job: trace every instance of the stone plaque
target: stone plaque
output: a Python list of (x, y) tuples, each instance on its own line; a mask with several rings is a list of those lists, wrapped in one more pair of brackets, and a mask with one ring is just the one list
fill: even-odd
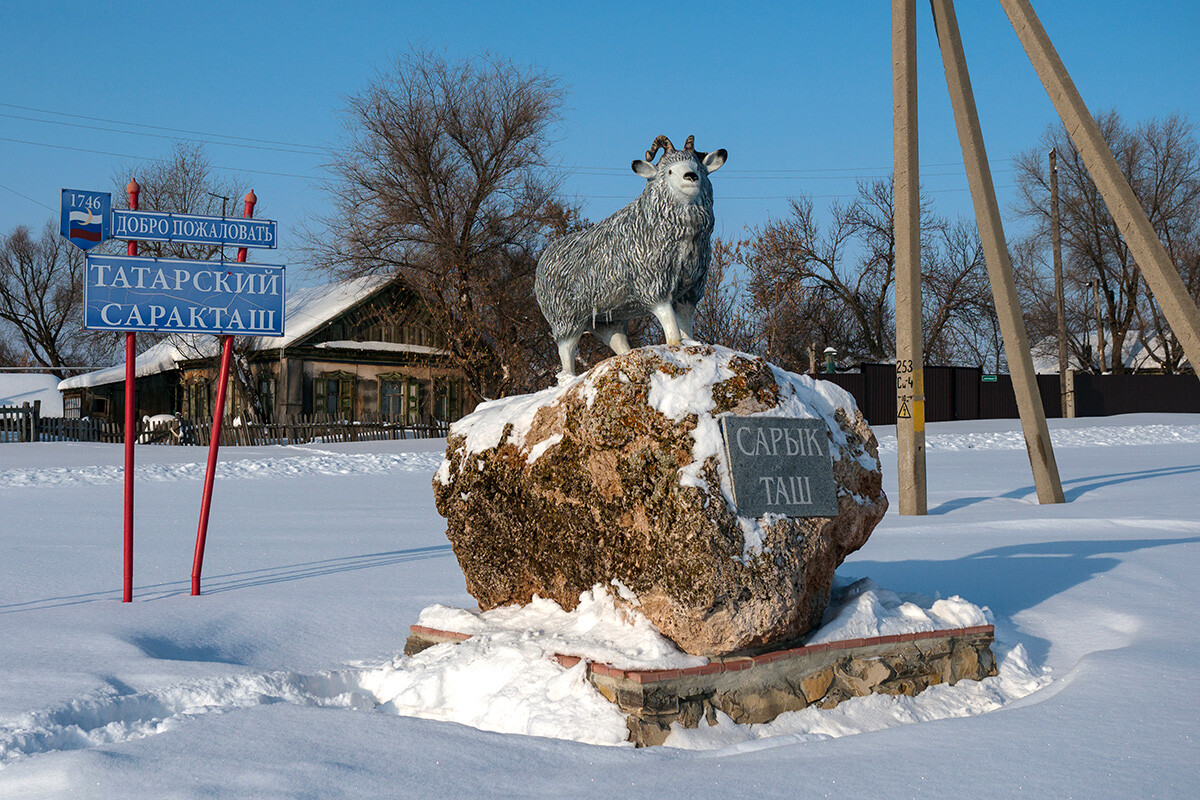
[(781, 417), (753, 417), (723, 416), (721, 421), (726, 457), (738, 513), (742, 516), (756, 518), (772, 513), (793, 517), (834, 517), (838, 512), (828, 429), (822, 420)]

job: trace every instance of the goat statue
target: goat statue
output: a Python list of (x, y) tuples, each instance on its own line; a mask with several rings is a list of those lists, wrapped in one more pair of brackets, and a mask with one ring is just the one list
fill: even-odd
[[(534, 294), (556, 342), (562, 366), (560, 380), (574, 376), (574, 363), (580, 338), (590, 331), (619, 355), (630, 351), (626, 327), (631, 319), (652, 314), (658, 319), (668, 345), (677, 345), (692, 335), (693, 312), (704, 293), (711, 257), (711, 236), (714, 225), (712, 186), (707, 176), (726, 162), (727, 154), (723, 148), (707, 154), (694, 150), (694, 136), (689, 136), (683, 149), (678, 151), (664, 134), (657, 137), (644, 158), (632, 161), (632, 171), (648, 181), (642, 193), (632, 202), (599, 223), (551, 242), (537, 262)], [(664, 152), (657, 165), (651, 163), (660, 148)]]

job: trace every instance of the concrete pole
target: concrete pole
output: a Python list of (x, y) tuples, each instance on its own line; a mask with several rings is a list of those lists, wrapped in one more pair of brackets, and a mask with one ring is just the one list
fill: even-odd
[(1068, 362), (1065, 317), (1065, 300), (1064, 295), (1059, 207), (1058, 178), (1055, 148), (1049, 150), (1049, 170), (1051, 205), (1051, 229), (1055, 291), (1060, 387), (1060, 415), (1066, 418), (1069, 404), (1067, 393), (1067, 376)]
[(1040, 503), (1061, 503), (1065, 501), (1037, 384), (995, 193), (952, 0), (931, 0), (942, 58), (987, 267), (1030, 462)]
[(1155, 298), (1193, 367), (1200, 375), (1200, 313), (1111, 152), (1028, 0), (999, 0), (1096, 185)]
[(925, 515), (927, 510), (923, 368), (918, 127), (916, 65), (915, 0), (892, 0), (894, 191), (894, 227), (895, 249), (897, 438), (898, 454), (899, 511), (903, 515)]
[[(1102, 308), (1100, 298), (1100, 284), (1099, 279), (1088, 283), (1093, 290), (1097, 329), (1097, 342), (1099, 361), (1099, 371), (1101, 375), (1107, 371), (1106, 338), (1103, 323), (1103, 319)], [(1116, 359), (1114, 356), (1114, 364)]]

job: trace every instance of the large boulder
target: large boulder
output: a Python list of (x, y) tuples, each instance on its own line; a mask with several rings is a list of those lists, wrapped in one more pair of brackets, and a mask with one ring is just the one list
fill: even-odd
[[(708, 656), (752, 652), (797, 639), (818, 625), (829, 598), (835, 567), (863, 544), (886, 510), (875, 438), (850, 396), (836, 385), (783, 371), (756, 357), (713, 346), (645, 347), (605, 361), (587, 373), (542, 392), (485, 403), (453, 426), (443, 464), (434, 479), (435, 498), (470, 591), (483, 609), (530, 602), (535, 594), (573, 610), (583, 592), (603, 583), (623, 602), (636, 608), (685, 652)], [(795, 518), (770, 514), (755, 520), (737, 516), (718, 420), (727, 414), (820, 419), (828, 429), (838, 509), (836, 516)]]

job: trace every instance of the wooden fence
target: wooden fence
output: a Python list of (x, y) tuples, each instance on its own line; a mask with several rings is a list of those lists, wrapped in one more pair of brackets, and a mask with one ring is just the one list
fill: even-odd
[(37, 440), (38, 423), (40, 418), (40, 400), (33, 403), (24, 403), (20, 406), (0, 406), (0, 442), (25, 442)]
[[(294, 416), (282, 423), (234, 422), (226, 421), (222, 426), (220, 445), (225, 446), (303, 444), (430, 438), (443, 438), (448, 434), (449, 424), (433, 420), (407, 424), (380, 418), (352, 420)], [(19, 407), (0, 409), (0, 442), (35, 441), (120, 443), (124, 441), (124, 423), (87, 419), (46, 418)], [(176, 418), (156, 421), (141, 420), (137, 423), (136, 440), (139, 444), (208, 445), (211, 439), (213, 424), (211, 420), (197, 421)]]

